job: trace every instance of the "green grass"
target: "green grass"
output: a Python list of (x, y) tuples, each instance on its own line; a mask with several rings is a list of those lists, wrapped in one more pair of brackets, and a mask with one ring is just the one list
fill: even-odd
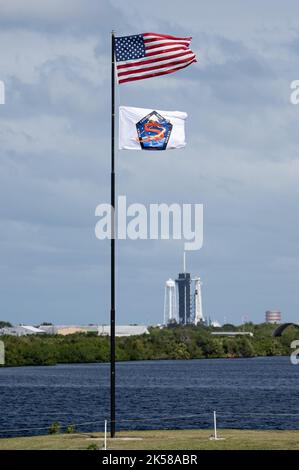
[[(219, 436), (225, 440), (213, 441), (208, 438), (212, 435), (212, 430), (178, 430), (156, 431), (125, 431), (118, 433), (115, 439), (108, 439), (108, 449), (113, 450), (240, 450), (299, 450), (299, 431), (269, 431), (235, 430), (226, 429), (224, 430), (219, 430)], [(0, 450), (86, 450), (90, 444), (96, 444), (100, 450), (103, 446), (103, 433), (78, 433), (76, 434), (62, 434), (42, 436), (0, 439)]]

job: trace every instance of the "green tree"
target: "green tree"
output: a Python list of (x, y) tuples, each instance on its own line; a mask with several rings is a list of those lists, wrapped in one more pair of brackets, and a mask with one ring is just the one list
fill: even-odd
[(0, 321), (0, 328), (11, 327), (12, 327), (12, 324), (10, 322), (6, 321)]

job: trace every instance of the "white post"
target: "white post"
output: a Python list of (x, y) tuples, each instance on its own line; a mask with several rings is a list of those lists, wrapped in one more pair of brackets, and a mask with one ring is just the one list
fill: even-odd
[(217, 440), (217, 426), (216, 415), (216, 411), (214, 411), (214, 439)]
[(105, 420), (104, 431), (104, 450), (107, 450), (107, 420)]

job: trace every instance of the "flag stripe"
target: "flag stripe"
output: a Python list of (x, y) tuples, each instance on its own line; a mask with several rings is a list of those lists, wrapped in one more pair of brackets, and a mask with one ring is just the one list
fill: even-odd
[(186, 64), (186, 65), (179, 67), (171, 68), (170, 70), (162, 71), (144, 75), (139, 75), (135, 77), (126, 78), (122, 79), (119, 80), (119, 84), (124, 83), (131, 81), (135, 81), (143, 79), (150, 78), (154, 77), (171, 73), (184, 68), (196, 62), (196, 59), (193, 59), (191, 62)]
[[(146, 69), (142, 69), (144, 70), (142, 72), (138, 72), (132, 71), (131, 74), (125, 74), (120, 77), (120, 79), (128, 78), (131, 77), (139, 75), (146, 75), (150, 72)], [(180, 66), (180, 64), (185, 64), (185, 62), (181, 62), (176, 65), (173, 65), (165, 64), (157, 70), (161, 70), (162, 71), (168, 69), (172, 69)], [(186, 63), (189, 63), (193, 61), (194, 59), (196, 62), (196, 58), (193, 57), (189, 59)]]
[(152, 52), (146, 54), (147, 57), (151, 57), (158, 56), (162, 54), (168, 54), (172, 52), (181, 51), (186, 51), (182, 53), (185, 54), (186, 52), (191, 50), (189, 48), (185, 49), (183, 49), (180, 47), (175, 47), (173, 48), (164, 49)]
[(161, 41), (161, 43), (157, 44), (150, 45), (146, 46), (146, 50), (149, 50), (158, 48), (166, 46), (172, 46), (181, 45), (186, 49), (188, 48), (188, 44), (187, 46), (186, 43), (178, 41), (168, 42), (170, 41), (164, 42), (166, 41)]
[(147, 63), (147, 61), (153, 61), (157, 60), (158, 62), (161, 60), (165, 60), (165, 58), (169, 58), (169, 60), (178, 54), (185, 55), (192, 53), (194, 53), (189, 48), (185, 50), (179, 49), (180, 50), (169, 49), (165, 51), (158, 51), (153, 54), (152, 53), (135, 61), (130, 61), (126, 60), (117, 62), (117, 68), (124, 68), (131, 65), (134, 66), (140, 65), (143, 63)]
[[(154, 66), (142, 68), (132, 70), (118, 73), (119, 78), (121, 76), (139, 73), (140, 72), (145, 72), (162, 68), (164, 67), (160, 65), (155, 65), (157, 66)], [(195, 56), (193, 53), (193, 56), (186, 59), (181, 60), (177, 61), (169, 62), (166, 63), (165, 66), (170, 67), (174, 65), (182, 64), (188, 62), (196, 57)]]
[(117, 68), (121, 70), (121, 69), (128, 68), (145, 65), (150, 64), (155, 62), (159, 62), (176, 58), (191, 54), (195, 54), (190, 50), (170, 55), (168, 52), (163, 56), (157, 57), (156, 56), (150, 59), (143, 60), (134, 62), (135, 63), (125, 63), (117, 66)]
[(177, 40), (186, 40), (191, 41), (192, 39), (192, 37), (185, 37), (183, 38), (179, 37), (175, 37), (171, 35), (169, 35), (153, 33), (149, 32), (151, 33), (143, 33), (143, 36), (149, 36), (163, 38)]
[[(161, 38), (147, 38), (149, 39), (144, 39), (145, 46), (146, 45), (149, 43), (153, 43), (162, 41), (161, 40)], [(190, 43), (190, 41), (180, 41), (185, 43), (183, 44), (189, 45)]]
[[(148, 71), (142, 71), (144, 72), (134, 73), (133, 73), (127, 76), (127, 75), (120, 77), (120, 80), (127, 79), (125, 78), (130, 78), (136, 76), (142, 76), (147, 75), (151, 72)], [(156, 71), (157, 74), (159, 70), (163, 71), (171, 69), (171, 70), (176, 68), (181, 67), (181, 65), (171, 66), (165, 64), (165, 65)], [(196, 59), (192, 58), (188, 63), (193, 61), (195, 60), (196, 62)], [(182, 64), (183, 66), (186, 64)], [(154, 72), (154, 71), (152, 72), (153, 74)]]

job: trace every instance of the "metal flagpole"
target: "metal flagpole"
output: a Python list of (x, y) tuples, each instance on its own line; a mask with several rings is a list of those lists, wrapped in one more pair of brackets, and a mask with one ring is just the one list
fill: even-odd
[(111, 300), (110, 323), (110, 400), (111, 422), (111, 426), (110, 430), (112, 439), (115, 435), (115, 141), (115, 71), (115, 56), (114, 52), (115, 46), (115, 38), (114, 31), (112, 31), (111, 38), (111, 204), (112, 210), (111, 233)]

